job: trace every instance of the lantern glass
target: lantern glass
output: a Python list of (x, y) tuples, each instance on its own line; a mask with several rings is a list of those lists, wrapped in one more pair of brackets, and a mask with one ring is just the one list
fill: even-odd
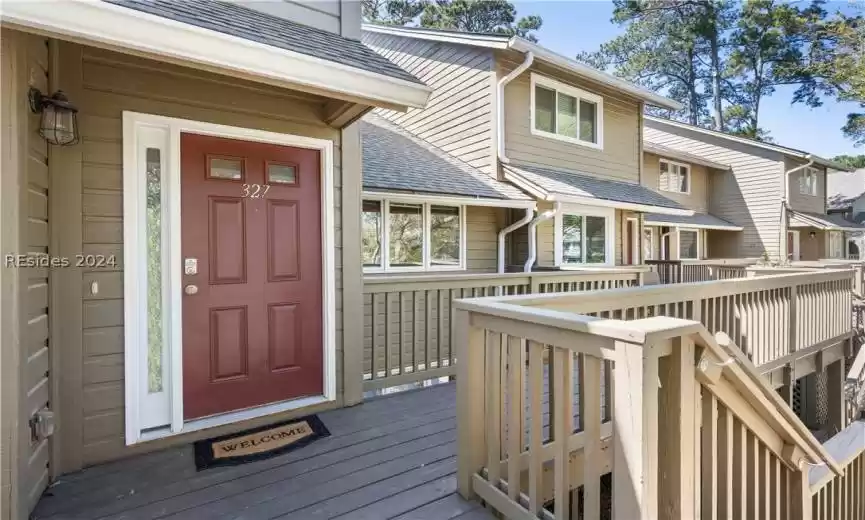
[(61, 146), (75, 144), (79, 139), (77, 123), (77, 109), (71, 105), (62, 93), (58, 93), (48, 99), (42, 98), (41, 105), (41, 120), (39, 133), (48, 143)]

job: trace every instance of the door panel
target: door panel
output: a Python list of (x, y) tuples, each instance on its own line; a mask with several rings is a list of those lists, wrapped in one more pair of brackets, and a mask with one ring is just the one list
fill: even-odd
[(183, 379), (185, 420), (306, 396), (319, 395), (323, 392), (323, 325), (320, 165), (319, 151), (191, 134), (181, 134), (182, 191), (182, 258), (197, 260), (197, 273), (183, 275)]

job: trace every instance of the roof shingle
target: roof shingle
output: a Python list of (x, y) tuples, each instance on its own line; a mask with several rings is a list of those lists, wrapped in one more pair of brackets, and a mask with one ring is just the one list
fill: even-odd
[(359, 41), (251, 9), (235, 3), (212, 0), (188, 0), (180, 1), (158, 0), (102, 0), (109, 3), (244, 39), (298, 53), (401, 80), (422, 84), (418, 79), (364, 45)]
[(376, 115), (368, 114), (361, 122), (363, 161), (363, 186), (365, 190), (377, 190), (445, 194), (481, 198), (507, 200), (530, 200), (532, 199), (510, 183), (499, 181), (487, 174), (469, 165)]

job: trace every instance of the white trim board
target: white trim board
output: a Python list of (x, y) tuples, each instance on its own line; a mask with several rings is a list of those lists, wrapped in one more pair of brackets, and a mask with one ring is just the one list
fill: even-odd
[[(127, 445), (213, 426), (336, 400), (336, 322), (334, 208), (333, 182), (334, 172), (333, 143), (327, 140), (123, 111), (124, 249), (125, 266), (124, 275), (125, 436)], [(319, 150), (321, 154), (323, 338), (323, 394), (219, 415), (186, 423), (183, 418), (181, 205), (180, 200), (180, 138), (182, 131), (192, 133)], [(163, 330), (166, 337), (163, 386), (166, 408), (159, 412), (143, 407), (142, 392), (146, 392), (142, 375), (147, 372), (146, 307), (146, 246), (143, 230), (146, 207), (139, 158), (139, 135), (149, 132), (161, 132), (164, 137), (162, 185), (167, 191), (167, 205), (163, 209), (163, 252), (162, 277), (167, 289), (163, 302)]]
[[(530, 76), (530, 117), (529, 124), (531, 134), (544, 138), (557, 140), (593, 149), (602, 151), (604, 146), (604, 102), (603, 97), (534, 72)], [(580, 119), (581, 100), (595, 105), (595, 129), (596, 142), (586, 141), (577, 137), (568, 136), (553, 132), (537, 129), (535, 124), (536, 108), (536, 86), (540, 86), (548, 90), (552, 90), (554, 94), (555, 113), (558, 114), (558, 99), (559, 93), (575, 98), (577, 102), (575, 118), (578, 123)], [(577, 124), (577, 134), (581, 125)]]
[(661, 221), (656, 221), (646, 218), (643, 225), (657, 227), (678, 227), (700, 229), (722, 230), (727, 231), (743, 231), (744, 228), (740, 226), (705, 225), (693, 223), (680, 223)]
[[(615, 254), (616, 234), (616, 217), (614, 208), (569, 204), (562, 204), (554, 216), (554, 265), (558, 267), (575, 266), (614, 266), (616, 262)], [(576, 264), (564, 264), (563, 259), (563, 214), (600, 217), (605, 218), (605, 262), (601, 264), (580, 263)], [(582, 243), (581, 247), (584, 252), (587, 244)], [(585, 237), (585, 223), (582, 230)]]
[(289, 88), (303, 86), (369, 100), (374, 104), (421, 108), (426, 105), (432, 90), (425, 85), (314, 57), (100, 1), (66, 1), (49, 4), (30, 1), (4, 1), (0, 18), (3, 22), (84, 42), (92, 42), (113, 48), (132, 50), (152, 56), (185, 61), (252, 78), (262, 78)]
[(510, 208), (527, 208), (532, 209), (536, 207), (536, 202), (532, 200), (495, 199), (477, 198), (465, 196), (405, 193), (369, 190), (364, 190), (362, 193), (363, 198), (376, 199), (386, 199), (392, 201), (418, 203), (426, 202), (438, 204)]

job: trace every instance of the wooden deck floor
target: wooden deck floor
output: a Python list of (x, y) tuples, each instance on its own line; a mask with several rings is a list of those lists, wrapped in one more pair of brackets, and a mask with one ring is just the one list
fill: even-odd
[(196, 473), (190, 445), (91, 468), (62, 478), (46, 492), (34, 514), (34, 519), (208, 519), (262, 519), (285, 518), (308, 520), (337, 518), (349, 520), (470, 520), (493, 519), (492, 515), (477, 503), (465, 501), (455, 493), (456, 446), (455, 383), (450, 383), (373, 399), (359, 406), (319, 414), (332, 435), (279, 457), (238, 466), (215, 468)]

